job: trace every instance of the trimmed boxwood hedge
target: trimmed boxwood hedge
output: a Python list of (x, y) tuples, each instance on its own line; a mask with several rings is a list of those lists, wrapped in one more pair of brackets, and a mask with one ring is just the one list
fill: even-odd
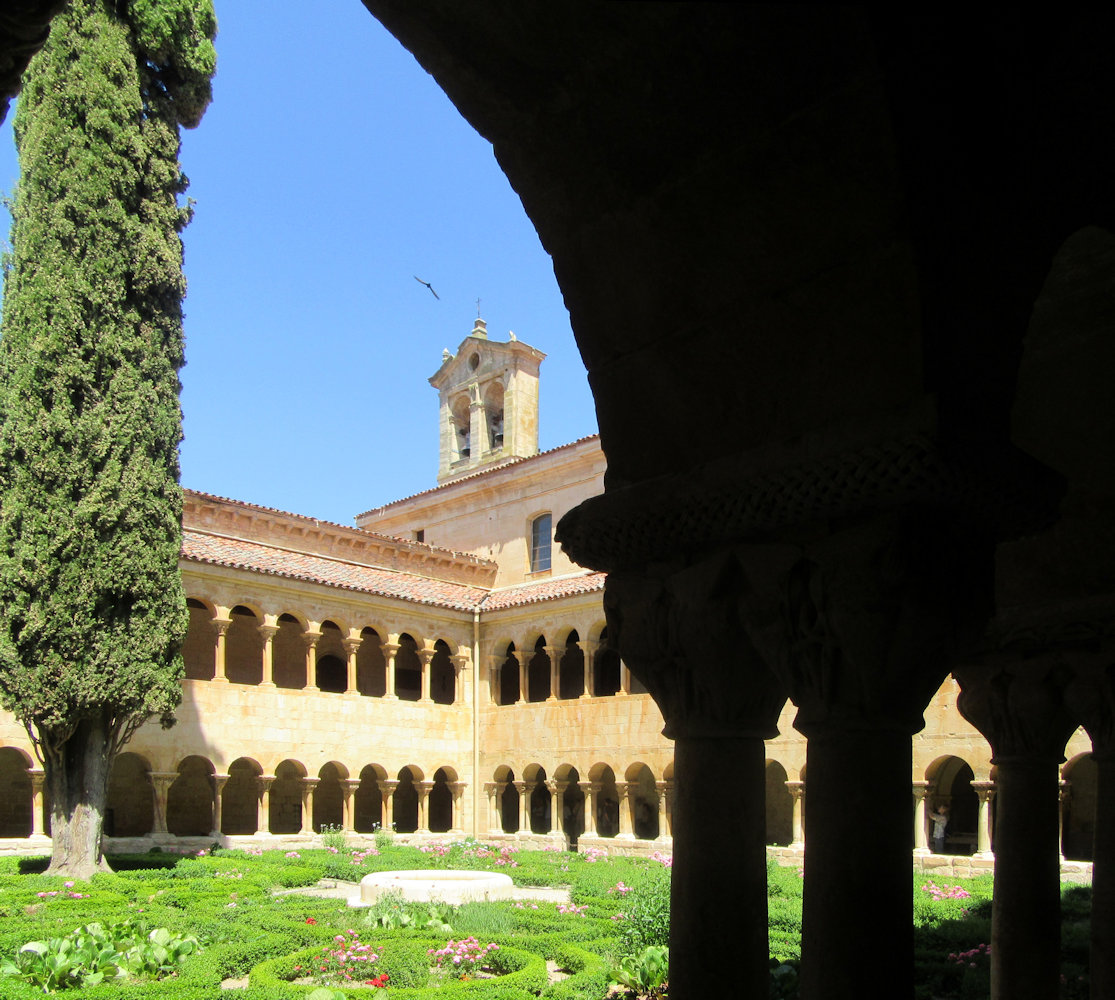
[[(548, 983), (546, 960), (542, 955), (499, 941), (500, 949), (489, 957), (488, 964), (502, 971), (502, 975), (492, 979), (472, 979), (464, 982), (431, 976), (425, 986), (404, 985), (410, 977), (393, 972), (393, 963), (412, 970), (417, 965), (428, 969), (430, 963), (428, 950), (445, 946), (445, 937), (424, 937), (407, 940), (387, 940), (375, 946), (380, 959), (369, 972), (369, 976), (385, 972), (390, 976), (389, 995), (396, 1000), (425, 1000), (445, 996), (483, 1000), (524, 1000), (535, 997)], [(252, 968), (250, 986), (270, 989), (275, 997), (303, 998), (316, 987), (289, 982), (295, 977), (295, 966), (308, 966), (322, 953), (320, 945), (277, 958), (267, 960)], [(351, 1000), (382, 998), (383, 994), (375, 988), (346, 985), (342, 989)]]

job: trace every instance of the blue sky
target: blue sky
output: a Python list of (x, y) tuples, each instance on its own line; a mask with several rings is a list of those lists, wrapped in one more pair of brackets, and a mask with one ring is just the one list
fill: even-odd
[[(196, 204), (195, 219), (184, 234), (189, 292), (186, 301), (187, 367), (182, 371), (185, 438), (181, 451), (184, 486), (344, 523), (366, 509), (434, 486), (437, 467), (437, 396), (426, 380), (472, 328), (478, 298), (491, 338), (506, 341), (508, 331), (549, 355), (542, 369), (540, 444), (543, 450), (597, 431), (594, 406), (550, 260), (485, 141), (474, 132), (417, 62), (354, 0), (316, 4), (312, 16), (291, 0), (216, 0), (219, 28), (214, 101), (198, 129), (183, 134), (182, 160)], [(0, 188), (10, 190), (18, 173), (9, 117), (0, 131)], [(441, 300), (415, 281), (414, 274), (432, 283)]]

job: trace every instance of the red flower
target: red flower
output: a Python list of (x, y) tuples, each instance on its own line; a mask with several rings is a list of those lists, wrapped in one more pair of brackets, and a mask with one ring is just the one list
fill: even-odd
[(316, 919), (312, 917), (307, 917), (305, 923), (307, 924), (314, 925), (317, 923)]

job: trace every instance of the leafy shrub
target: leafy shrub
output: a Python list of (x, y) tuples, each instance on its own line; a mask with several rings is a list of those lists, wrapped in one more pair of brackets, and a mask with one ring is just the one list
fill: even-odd
[(637, 998), (654, 997), (662, 995), (662, 987), (667, 983), (669, 966), (669, 949), (664, 946), (648, 946), (639, 953), (624, 956), (616, 967), (611, 970), (612, 979), (615, 984), (625, 987)]
[(631, 892), (625, 898), (626, 915), (622, 936), (625, 951), (633, 953), (640, 952), (652, 946), (667, 947), (669, 943), (670, 891), (671, 869), (659, 866), (655, 869), (649, 869), (641, 879), (636, 880)]
[(198, 948), (197, 938), (173, 935), (166, 927), (148, 931), (146, 926), (133, 919), (106, 928), (97, 922), (81, 927), (64, 937), (28, 942), (20, 948), (15, 958), (0, 960), (0, 977), (21, 979), (38, 986), (45, 992), (77, 987), (88, 988), (109, 980), (131, 977), (147, 980), (156, 979), (176, 971), (184, 959)]

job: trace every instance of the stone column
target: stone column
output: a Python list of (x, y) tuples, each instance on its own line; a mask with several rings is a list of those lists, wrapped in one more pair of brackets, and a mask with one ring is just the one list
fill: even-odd
[(631, 813), (631, 804), (630, 797), (633, 786), (628, 782), (615, 782), (619, 815), (619, 828), (616, 839), (634, 839), (634, 834)]
[(977, 794), (978, 802), (977, 835), (977, 848), (975, 857), (983, 859), (993, 859), (990, 823), (990, 803), (995, 797), (995, 783), (991, 781), (978, 781), (972, 780), (970, 784)]
[(502, 831), (502, 824), (500, 820), (500, 815), (498, 807), (498, 801), (499, 789), (502, 783), (494, 782), (485, 782), (484, 788), (488, 796), (488, 830), (490, 835)]
[(1068, 687), (1067, 698), (1070, 708), (1092, 739), (1092, 757), (1096, 765), (1096, 805), (1093, 844), (1091, 913), (1090, 983), (1091, 997), (1100, 1000), (1115, 996), (1115, 689), (1111, 665), (1115, 660), (1111, 637), (1114, 630), (1105, 608), (1097, 615), (1094, 611), (1061, 632), (1079, 637), (1082, 647), (1074, 651), (1075, 677)]
[(1091, 996), (1097, 999), (1115, 996), (1115, 859), (1115, 744), (1105, 740), (1102, 749), (1092, 751), (1097, 768), (1096, 810), (1093, 857), (1090, 966)]
[(270, 835), (270, 793), (272, 785), (276, 779), (276, 775), (262, 775), (257, 778), (259, 794), (256, 828), (256, 834)]
[(549, 833), (551, 836), (558, 835), (564, 835), (562, 824), (564, 813), (564, 794), (569, 782), (564, 780), (552, 779), (546, 783), (551, 795), (551, 816)]
[(656, 795), (655, 802), (659, 839), (671, 835), (667, 815), (667, 788), (670, 782), (664, 781), (655, 781)]
[(385, 661), (385, 684), (386, 692), (384, 696), (385, 700), (398, 700), (395, 691), (395, 657), (401, 646), (396, 642), (386, 642), (381, 644), (381, 648)]
[(299, 831), (300, 835), (309, 835), (313, 833), (312, 824), (312, 812), (311, 795), (321, 782), (319, 778), (303, 777), (301, 781), (301, 797), (302, 801), (301, 816), (301, 825)]
[(418, 793), (418, 827), (416, 832), (423, 833), (429, 833), (428, 806), (429, 793), (433, 787), (433, 781), (428, 780), (424, 780), (415, 783)]
[(930, 853), (927, 836), (927, 824), (925, 808), (925, 800), (931, 784), (927, 781), (914, 781), (912, 787), (915, 806), (914, 815), (914, 853), (918, 855), (926, 855)]
[(428, 704), (432, 702), (430, 694), (430, 664), (436, 650), (424, 647), (416, 651), (420, 662), (420, 703)]
[(596, 796), (599, 786), (591, 782), (581, 781), (577, 784), (583, 794), (584, 810), (584, 834), (595, 836), (596, 832), (595, 812)]
[[(464, 682), (468, 673), (466, 668), (470, 661), (470, 657), (465, 654), (454, 654), (450, 658), (454, 668), (454, 677), (455, 681), (453, 705), (460, 705), (465, 704)], [(476, 682), (474, 677), (472, 683)]]
[(533, 650), (523, 648), (522, 652), (518, 650), (512, 655), (517, 659), (519, 664), (520, 684), (520, 690), (517, 704), (524, 704), (528, 702), (529, 698), (529, 664), (534, 655)]
[(1060, 958), (1060, 850), (1058, 845), (1059, 769), (1066, 744), (1077, 723), (1064, 704), (1065, 672), (1058, 656), (1031, 656), (1002, 652), (954, 672), (962, 690), (957, 702), (960, 713), (986, 737), (991, 745), (996, 774), (995, 859), (991, 943), (991, 1000), (1054, 1000), (1059, 996)]
[(494, 653), (488, 656), (489, 670), (489, 682), (488, 686), (491, 705), (501, 705), (502, 667), (505, 658)]
[(1071, 781), (1062, 779), (1059, 783), (1058, 810), (1058, 833), (1057, 837), (1059, 860), (1062, 864), (1066, 860), (1063, 847), (1064, 841), (1064, 821), (1066, 811), (1070, 808), (1071, 798)]
[(279, 629), (277, 624), (265, 622), (257, 628), (263, 639), (262, 662), (262, 681), (259, 687), (268, 688), (274, 688), (273, 675), (273, 640)]
[(399, 780), (387, 779), (378, 781), (383, 801), (383, 829), (390, 831), (394, 830), (393, 796), (399, 784)]
[(347, 832), (355, 832), (353, 807), (354, 795), (362, 782), (358, 779), (344, 779), (340, 782), (343, 796), (342, 807), (342, 829)]
[(805, 782), (788, 780), (784, 782), (792, 798), (792, 846), (799, 847), (804, 847), (805, 839), (803, 817), (803, 810), (805, 795)]
[(321, 690), (316, 683), (316, 647), (322, 636), (320, 630), (307, 630), (301, 634), (306, 647), (305, 658), (305, 677), (304, 690), (314, 692)]
[(221, 836), (223, 821), (223, 790), (229, 779), (229, 774), (214, 774), (213, 779), (213, 829), (210, 834), (215, 838)]
[(594, 696), (593, 687), (593, 659), (596, 651), (599, 647), (599, 643), (591, 640), (581, 640), (579, 644), (583, 654), (583, 665), (584, 677), (582, 698), (588, 698)]
[(40, 769), (31, 769), (29, 772), (32, 785), (32, 837), (45, 837), (44, 810), (44, 799), (43, 792), (45, 780), (45, 772)]
[(521, 780), (515, 780), (513, 784), (518, 794), (518, 809), (517, 832), (529, 832), (529, 791), (532, 786), (528, 786), (526, 782)]
[(556, 647), (548, 646), (543, 648), (550, 661), (550, 689), (549, 694), (546, 700), (551, 702), (557, 700), (560, 692), (560, 670), (561, 656), (564, 651)]
[(630, 671), (626, 663), (621, 658), (620, 665), (620, 686), (618, 691), (616, 692), (617, 696), (626, 696), (630, 694)]
[(452, 796), (452, 816), (450, 833), (458, 835), (463, 834), (463, 809), (462, 805), (464, 792), (467, 786), (465, 782), (458, 781), (448, 783)]
[(179, 776), (177, 772), (150, 772), (150, 778), (152, 783), (154, 808), (153, 821), (153, 835), (168, 835), (167, 818), (167, 811), (168, 795), (170, 787)]
[(357, 636), (351, 636), (343, 640), (343, 647), (346, 653), (347, 661), (346, 689), (345, 694), (351, 696), (359, 696), (357, 676), (357, 654), (363, 640)]
[(228, 683), (226, 672), (226, 647), (227, 633), (232, 623), (231, 617), (216, 617), (211, 620), (216, 633), (216, 637), (214, 657), (214, 674), (213, 683)]

